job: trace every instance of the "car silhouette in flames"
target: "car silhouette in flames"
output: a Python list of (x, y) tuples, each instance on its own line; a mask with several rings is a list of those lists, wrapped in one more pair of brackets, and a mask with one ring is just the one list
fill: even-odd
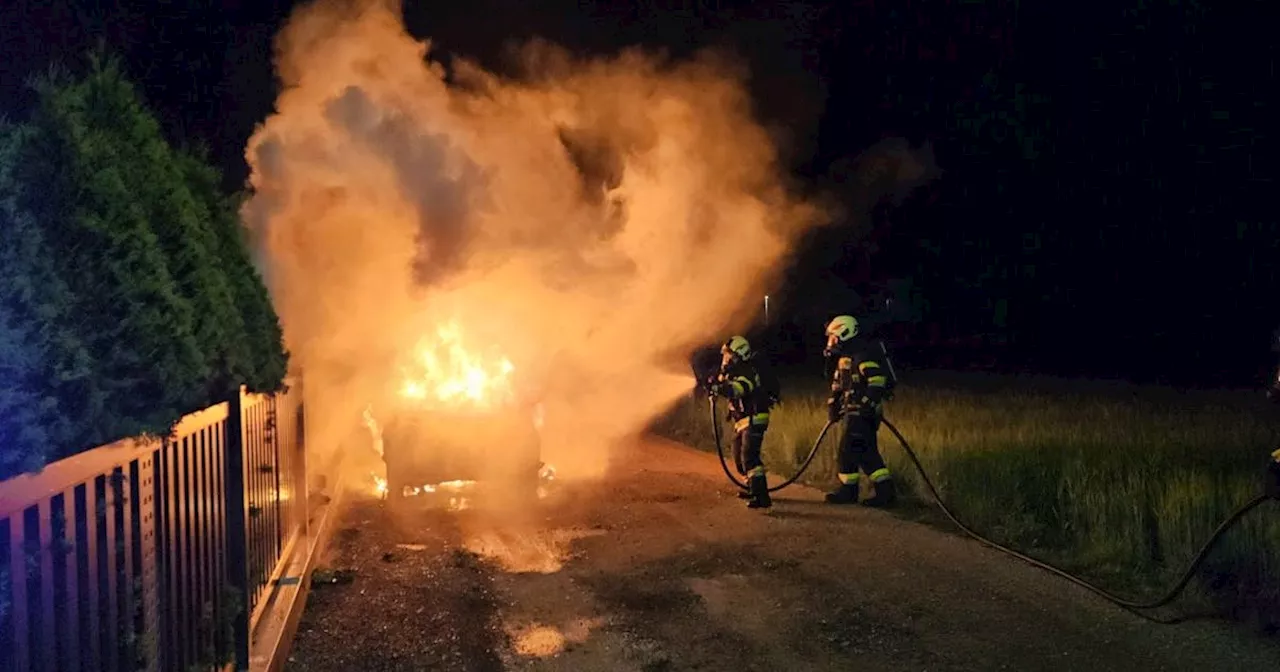
[(539, 484), (551, 474), (541, 461), (542, 406), (516, 384), (516, 367), (502, 355), (483, 356), (464, 347), (463, 334), (455, 323), (440, 326), (434, 338), (422, 339), (403, 371), (403, 380), (381, 426), (381, 449), (386, 468), (385, 494), (393, 501), (476, 483), (492, 485), (519, 496), (536, 493)]

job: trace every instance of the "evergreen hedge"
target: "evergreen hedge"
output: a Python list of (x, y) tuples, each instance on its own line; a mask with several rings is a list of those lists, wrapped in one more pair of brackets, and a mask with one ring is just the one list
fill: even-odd
[(199, 152), (174, 150), (117, 61), (95, 53), (82, 77), (54, 70), (34, 82), (39, 100), (28, 121), (0, 126), (0, 376), (0, 478), (41, 466), (48, 461), (125, 437), (166, 433), (181, 416), (222, 400), (243, 384), (262, 392), (280, 390), (287, 366), (278, 320), (260, 276), (253, 267), (233, 199), (220, 191), (218, 174)]

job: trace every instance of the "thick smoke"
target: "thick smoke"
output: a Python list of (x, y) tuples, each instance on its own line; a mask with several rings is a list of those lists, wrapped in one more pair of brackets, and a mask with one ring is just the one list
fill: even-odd
[(284, 86), (274, 114), (258, 129), (247, 149), (254, 195), (245, 208), (295, 362), (306, 375), (313, 447), (331, 450), (361, 430), (361, 412), (369, 402), (378, 408), (397, 373), (393, 363), (442, 320), (456, 320), (477, 345), (494, 345), (511, 357), (522, 380), (537, 386), (546, 403), (547, 458), (564, 474), (598, 472), (613, 447), (630, 438), (693, 385), (679, 356), (747, 325), (799, 234), (826, 221), (823, 210), (789, 193), (768, 134), (753, 117), (740, 72), (715, 55), (677, 64), (634, 50), (603, 60), (581, 60), (542, 42), (524, 49), (525, 76), (511, 81), (463, 61), (449, 73), (426, 59), (428, 45), (407, 35), (395, 3), (320, 1), (297, 12), (277, 39), (277, 67)]

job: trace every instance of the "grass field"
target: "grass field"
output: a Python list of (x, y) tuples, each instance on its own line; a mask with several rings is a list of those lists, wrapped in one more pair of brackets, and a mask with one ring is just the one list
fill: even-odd
[[(1260, 492), (1262, 471), (1280, 427), (1280, 411), (1268, 407), (1257, 392), (1192, 392), (1114, 383), (921, 372), (904, 381), (885, 414), (906, 436), (949, 506), (961, 520), (984, 535), (1084, 576), (1123, 595), (1143, 599), (1160, 591), (1176, 579), (1220, 521), (1239, 505)], [(1226, 535), (1181, 603), (1254, 622), (1273, 632), (1280, 621), (1280, 504), (1267, 502)], [(792, 475), (826, 420), (822, 380), (811, 380), (784, 385), (785, 402), (775, 410), (765, 445), (765, 463), (773, 473)], [(657, 433), (706, 450), (715, 450), (705, 398), (683, 402), (654, 426)], [(880, 445), (890, 467), (918, 503), (932, 503), (914, 469), (887, 429), (880, 430)], [(802, 482), (825, 488), (835, 484), (835, 427)], [(942, 518), (926, 515), (926, 520), (950, 527)], [(906, 514), (921, 514), (921, 507), (907, 506)]]

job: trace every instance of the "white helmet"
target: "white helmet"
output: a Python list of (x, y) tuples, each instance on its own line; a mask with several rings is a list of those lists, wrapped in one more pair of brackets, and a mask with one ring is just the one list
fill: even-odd
[(859, 325), (857, 320), (851, 315), (839, 315), (832, 320), (826, 327), (826, 334), (828, 338), (828, 346), (834, 345), (838, 342), (846, 342), (859, 334)]
[(722, 366), (726, 366), (734, 360), (743, 361), (751, 359), (753, 352), (747, 339), (739, 335), (735, 335), (729, 339), (723, 344), (721, 349), (722, 359)]

